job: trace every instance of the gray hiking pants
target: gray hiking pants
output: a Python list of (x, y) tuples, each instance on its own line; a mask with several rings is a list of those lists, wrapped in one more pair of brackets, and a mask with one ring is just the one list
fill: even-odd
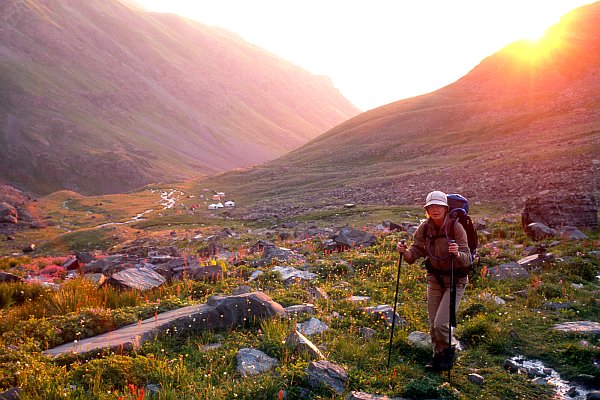
[[(430, 333), (432, 341), (434, 354), (438, 353), (449, 347), (448, 341), (449, 335), (449, 327), (450, 285), (450, 276), (443, 275), (439, 277), (443, 279), (443, 288), (433, 274), (427, 273), (427, 299)], [(468, 277), (455, 278), (456, 286), (456, 311), (458, 311), (459, 304), (468, 282)], [(452, 346), (456, 346), (458, 342), (452, 335)]]

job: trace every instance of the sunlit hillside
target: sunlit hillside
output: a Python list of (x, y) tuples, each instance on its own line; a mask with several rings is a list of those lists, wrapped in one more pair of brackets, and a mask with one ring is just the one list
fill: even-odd
[(271, 210), (274, 215), (282, 215), (291, 203), (314, 208), (343, 203), (376, 204), (420, 204), (423, 194), (433, 189), (462, 193), (477, 202), (498, 205), (507, 210), (518, 210), (527, 196), (546, 191), (599, 193), (600, 158), (600, 2), (574, 10), (567, 15), (538, 42), (520, 42), (512, 44), (487, 58), (460, 80), (433, 93), (396, 102), (362, 114), (336, 127), (297, 150), (274, 161), (246, 171), (229, 173), (201, 182), (206, 186), (231, 187), (241, 194), (260, 199), (254, 210)]

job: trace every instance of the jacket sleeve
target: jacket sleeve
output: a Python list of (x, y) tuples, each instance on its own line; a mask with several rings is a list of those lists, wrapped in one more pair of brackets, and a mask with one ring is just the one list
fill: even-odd
[(404, 259), (407, 263), (412, 264), (419, 259), (426, 256), (425, 231), (426, 231), (425, 226), (427, 222), (425, 221), (418, 227), (413, 237), (413, 242), (410, 246), (407, 252), (404, 253)]
[(470, 250), (468, 244), (467, 234), (465, 230), (461, 224), (457, 220), (453, 226), (455, 240), (459, 247), (459, 255), (456, 261), (458, 264), (457, 266), (460, 268), (466, 268), (472, 265), (472, 260)]

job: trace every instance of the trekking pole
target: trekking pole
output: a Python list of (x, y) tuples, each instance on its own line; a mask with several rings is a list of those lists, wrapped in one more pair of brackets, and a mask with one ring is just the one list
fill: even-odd
[[(450, 290), (449, 313), (449, 333), (448, 354), (450, 357), (452, 346), (452, 327), (456, 327), (456, 290), (454, 272), (454, 254), (451, 254), (450, 259)], [(448, 381), (450, 381), (451, 373), (449, 368), (448, 371)], [(455, 240), (450, 240), (449, 243), (455, 243)]]
[[(393, 339), (396, 316), (396, 312), (398, 292), (400, 275), (401, 263), (402, 263), (403, 253), (400, 253), (400, 255), (398, 263), (398, 267), (396, 285), (394, 303), (393, 310), (392, 323), (390, 339), (387, 365), (387, 369), (389, 369), (391, 357), (392, 347), (392, 343)], [(400, 243), (404, 245), (405, 241), (401, 239)]]

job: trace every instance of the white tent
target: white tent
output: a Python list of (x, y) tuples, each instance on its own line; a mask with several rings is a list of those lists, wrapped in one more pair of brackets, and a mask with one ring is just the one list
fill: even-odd
[(209, 204), (208, 207), (209, 210), (213, 210), (218, 208), (217, 204)]
[(226, 201), (224, 204), (225, 207), (234, 207), (235, 205), (236, 204), (232, 201)]

